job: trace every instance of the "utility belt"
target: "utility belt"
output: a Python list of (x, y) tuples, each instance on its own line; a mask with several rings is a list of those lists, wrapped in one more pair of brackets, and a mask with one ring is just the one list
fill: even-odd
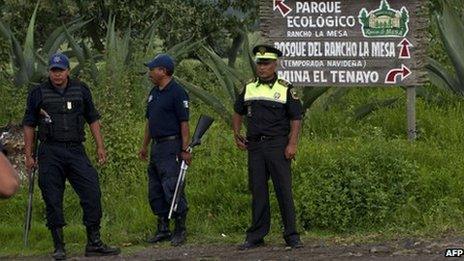
[(170, 136), (166, 136), (153, 138), (153, 139), (155, 143), (159, 143), (167, 141), (177, 140), (180, 139), (180, 135), (172, 135)]
[(47, 140), (42, 142), (44, 144), (54, 146), (56, 147), (69, 148), (82, 146), (82, 142), (63, 142)]
[(247, 137), (247, 139), (248, 141), (257, 142), (273, 140), (284, 139), (282, 138), (287, 138), (287, 136), (273, 136), (259, 135), (261, 136), (257, 136)]

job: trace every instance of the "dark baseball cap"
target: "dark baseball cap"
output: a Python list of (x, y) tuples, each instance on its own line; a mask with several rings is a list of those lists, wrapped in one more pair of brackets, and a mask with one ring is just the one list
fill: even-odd
[(64, 70), (69, 69), (70, 65), (69, 64), (69, 60), (67, 56), (61, 53), (57, 53), (53, 55), (52, 55), (49, 61), (49, 70), (56, 68), (62, 69)]
[(143, 64), (146, 66), (151, 70), (157, 67), (162, 67), (169, 71), (174, 72), (174, 69), (175, 65), (173, 59), (167, 54), (162, 53), (164, 54), (159, 54), (152, 60)]

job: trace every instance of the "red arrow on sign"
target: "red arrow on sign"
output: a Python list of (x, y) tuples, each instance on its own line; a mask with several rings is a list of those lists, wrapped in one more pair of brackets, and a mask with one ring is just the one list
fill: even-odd
[(273, 5), (274, 6), (273, 10), (279, 9), (279, 10), (283, 17), (284, 17), (289, 14), (292, 10), (289, 6), (284, 3), (286, 1), (284, 0), (274, 0)]
[(409, 68), (407, 68), (403, 63), (401, 69), (393, 69), (388, 72), (386, 77), (385, 82), (387, 84), (394, 84), (396, 83), (396, 79), (398, 75), (401, 75), (401, 81), (404, 81), (404, 79), (411, 75), (411, 72)]
[(411, 57), (409, 48), (414, 46), (405, 38), (398, 44), (398, 47), (401, 47), (399, 58), (400, 59), (410, 59)]

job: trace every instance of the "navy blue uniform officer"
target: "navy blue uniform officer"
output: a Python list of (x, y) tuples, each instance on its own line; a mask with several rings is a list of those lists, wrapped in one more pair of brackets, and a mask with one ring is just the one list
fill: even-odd
[[(252, 223), (247, 232), (245, 241), (240, 247), (241, 251), (263, 245), (264, 237), (268, 234), (270, 227), (270, 211), (268, 181), (271, 177), (280, 209), (284, 229), (283, 236), (289, 248), (298, 248), (302, 246), (299, 236), (296, 230), (295, 214), (292, 191), (291, 161), (295, 156), (297, 150), (298, 136), (301, 124), (302, 113), (301, 104), (290, 83), (276, 75), (277, 59), (283, 54), (277, 49), (268, 45), (258, 45), (253, 50), (256, 56), (257, 68), (257, 77), (249, 82), (237, 99), (234, 106), (233, 125), (234, 136), (236, 144), (240, 149), (248, 151), (248, 168), (249, 184), (252, 196)], [(240, 132), (243, 119), (246, 119), (247, 131), (246, 137), (242, 136)]]
[[(97, 172), (86, 155), (84, 147), (82, 143), (85, 139), (85, 121), (89, 126), (97, 147), (98, 162), (103, 165), (106, 161), (106, 154), (100, 129), (99, 114), (93, 103), (90, 91), (85, 83), (69, 78), (70, 71), (69, 60), (67, 56), (58, 53), (50, 57), (48, 79), (30, 91), (27, 101), (27, 105), (23, 121), (24, 132), (26, 167), (28, 171), (38, 165), (39, 169), (39, 184), (46, 206), (47, 226), (51, 232), (54, 243), (55, 250), (53, 254), (54, 259), (61, 260), (66, 258), (62, 228), (66, 225), (63, 213), (63, 196), (67, 179), (79, 197), (84, 214), (83, 220), (87, 233), (87, 244), (85, 250), (85, 256), (117, 255), (121, 249), (105, 245), (100, 238), (100, 223), (102, 215), (100, 186)], [(35, 131), (38, 126), (38, 138), (40, 142), (37, 158), (38, 162), (33, 158)]]
[(148, 77), (154, 85), (149, 95), (147, 102), (146, 117), (147, 121), (142, 146), (139, 152), (139, 157), (143, 160), (147, 160), (148, 154), (148, 147), (151, 141), (151, 150), (148, 168), (148, 175), (149, 181), (148, 186), (150, 206), (153, 212), (158, 218), (156, 233), (153, 237), (149, 238), (147, 242), (154, 243), (166, 240), (171, 240), (171, 245), (178, 246), (184, 243), (186, 239), (186, 228), (185, 224), (188, 207), (185, 195), (181, 195), (177, 210), (174, 214), (175, 222), (174, 232), (171, 236), (168, 215), (180, 169), (181, 160), (185, 160), (187, 164), (191, 163), (191, 154), (187, 150), (189, 143), (189, 100), (186, 91), (173, 79), (174, 67), (174, 61), (168, 54), (159, 54), (151, 61), (145, 64), (149, 68)]

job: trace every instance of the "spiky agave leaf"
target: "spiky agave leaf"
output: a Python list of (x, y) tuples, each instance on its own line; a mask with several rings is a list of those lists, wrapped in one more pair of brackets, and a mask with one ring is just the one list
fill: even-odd
[[(435, 16), (441, 38), (445, 47), (447, 53), (453, 65), (458, 83), (457, 85), (447, 85), (455, 93), (462, 95), (464, 94), (464, 38), (463, 34), (464, 30), (464, 25), (461, 17), (450, 5), (447, 1), (442, 1), (443, 11), (442, 9), (442, 14), (436, 13)], [(438, 73), (433, 75), (431, 79), (435, 80), (439, 77), (447, 76), (446, 75), (444, 70), (440, 70), (435, 66), (438, 64), (432, 64), (432, 73)], [(449, 84), (454, 83), (449, 76), (446, 78), (442, 78), (438, 84), (449, 83)]]
[(229, 124), (231, 123), (231, 113), (224, 105), (222, 101), (218, 99), (218, 98), (202, 88), (194, 84), (177, 77), (174, 78), (192, 94), (208, 105)]

